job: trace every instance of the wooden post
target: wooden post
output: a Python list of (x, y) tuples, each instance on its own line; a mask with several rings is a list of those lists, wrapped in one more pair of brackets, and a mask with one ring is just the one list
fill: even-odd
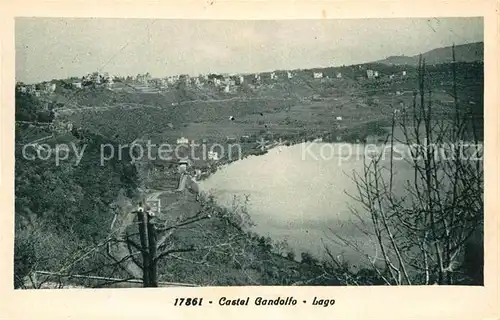
[(146, 224), (144, 210), (137, 210), (138, 223), (140, 238), (141, 247), (141, 251), (143, 263), (143, 287), (151, 287), (150, 276), (150, 256), (149, 252), (148, 243), (147, 232), (145, 224)]
[(157, 263), (156, 259), (157, 253), (157, 240), (156, 229), (152, 221), (152, 217), (148, 214), (146, 214), (147, 222), (147, 231), (149, 250), (149, 279), (151, 287), (158, 287), (157, 274)]
[(32, 284), (33, 288), (38, 289), (39, 289), (38, 284), (37, 273), (36, 271), (32, 273), (32, 278), (31, 276)]

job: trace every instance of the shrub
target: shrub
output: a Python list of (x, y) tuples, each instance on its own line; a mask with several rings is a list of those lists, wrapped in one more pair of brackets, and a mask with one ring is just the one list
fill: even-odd
[(303, 263), (309, 265), (314, 265), (318, 263), (318, 260), (312, 256), (313, 255), (307, 252), (302, 252), (301, 255), (301, 263)]

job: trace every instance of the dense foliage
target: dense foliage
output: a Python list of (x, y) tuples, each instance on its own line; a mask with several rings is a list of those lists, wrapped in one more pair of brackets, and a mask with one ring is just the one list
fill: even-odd
[[(15, 223), (16, 230), (15, 253), (15, 272), (16, 286), (20, 285), (26, 273), (34, 268), (41, 270), (60, 267), (66, 258), (82, 248), (100, 241), (107, 236), (109, 224), (113, 216), (111, 205), (120, 191), (133, 196), (137, 181), (134, 168), (127, 159), (110, 161), (104, 166), (100, 166), (100, 145), (104, 143), (113, 143), (108, 138), (86, 131), (79, 132), (78, 137), (69, 134), (44, 141), (51, 147), (61, 140), (79, 150), (85, 149), (79, 165), (75, 165), (76, 155), (72, 152), (68, 159), (56, 165), (53, 156), (46, 160), (35, 159), (36, 153), (34, 148), (27, 148), (23, 155), (23, 148), (26, 142), (25, 135), (30, 133), (38, 124), (34, 123), (31, 127), (19, 127), (16, 132), (15, 169)], [(26, 95), (18, 95), (16, 102), (16, 116), (27, 121), (42, 121), (39, 110), (41, 101)], [(49, 129), (45, 128), (46, 133), (51, 133)]]
[(51, 122), (54, 118), (54, 114), (52, 111), (53, 103), (43, 102), (36, 98), (30, 95), (16, 91), (15, 102), (15, 115), (16, 121), (30, 121), (47, 122)]

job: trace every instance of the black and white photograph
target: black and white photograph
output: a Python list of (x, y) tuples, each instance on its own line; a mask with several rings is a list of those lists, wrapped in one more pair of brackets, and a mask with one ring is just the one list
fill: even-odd
[(15, 197), (13, 283), (15, 290), (180, 287), (279, 286), (484, 286), (484, 59), (484, 17), (427, 17), (343, 19), (233, 20), (82, 17), (15, 17), (15, 100)]

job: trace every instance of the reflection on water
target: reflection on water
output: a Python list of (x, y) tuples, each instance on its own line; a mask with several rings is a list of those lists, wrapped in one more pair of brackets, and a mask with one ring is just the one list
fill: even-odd
[[(325, 243), (337, 254), (343, 254), (346, 258), (355, 259), (358, 255), (349, 248), (338, 245), (331, 241), (333, 234), (354, 239), (368, 253), (374, 250), (374, 245), (349, 221), (358, 221), (351, 212), (351, 208), (361, 209), (359, 204), (348, 195), (357, 195), (357, 189), (352, 179), (353, 171), (362, 172), (365, 154), (375, 150), (365, 150), (362, 145), (348, 144), (305, 143), (288, 147), (279, 147), (262, 156), (253, 156), (228, 165), (200, 184), (202, 190), (211, 192), (222, 205), (230, 206), (235, 195), (243, 197), (248, 194), (250, 201), (248, 210), (255, 224), (254, 231), (272, 238), (277, 241), (286, 239), (291, 247), (298, 253), (304, 251), (323, 256)], [(403, 176), (409, 177), (410, 167), (403, 159), (395, 163), (395, 168), (398, 172), (396, 184), (404, 182)]]

